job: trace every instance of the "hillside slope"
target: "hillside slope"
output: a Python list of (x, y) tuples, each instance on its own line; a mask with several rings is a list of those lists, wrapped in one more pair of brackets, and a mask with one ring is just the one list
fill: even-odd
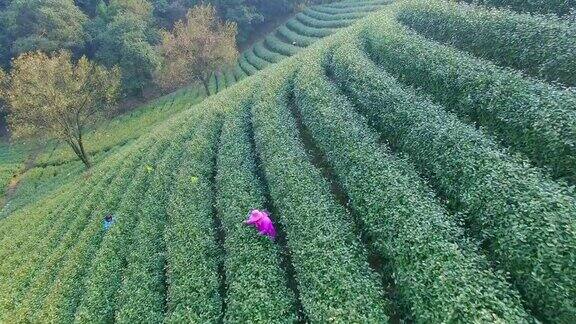
[[(86, 139), (88, 153), (97, 161), (105, 158), (114, 150), (121, 150), (124, 145), (138, 138), (152, 127), (201, 100), (208, 95), (212, 95), (232, 85), (246, 76), (294, 54), (321, 38), (303, 36), (310, 27), (300, 26), (301, 30), (290, 33), (291, 37), (306, 37), (309, 42), (295, 46), (280, 36), (280, 31), (286, 27), (282, 25), (263, 41), (258, 43), (241, 54), (238, 63), (232, 68), (224, 67), (212, 75), (209, 88), (211, 93), (207, 94), (202, 86), (194, 85), (153, 101), (133, 111), (103, 123), (88, 133)], [(54, 143), (47, 143), (44, 148), (31, 144), (0, 145), (0, 188), (2, 186), (0, 218), (21, 207), (33, 198), (37, 199), (43, 195), (50, 194), (61, 185), (80, 175), (83, 171), (82, 165), (76, 162), (77, 158), (67, 145), (58, 145)], [(365, 0), (352, 2), (343, 2), (334, 10), (331, 5), (312, 6), (288, 22), (297, 23), (297, 17), (311, 17), (317, 12), (321, 13), (321, 19), (317, 19), (310, 25), (313, 30), (322, 31), (322, 35), (328, 35), (373, 11), (386, 6), (389, 0)], [(268, 42), (280, 49), (268, 48)], [(4, 197), (4, 192), (11, 192)], [(291, 51), (281, 51), (287, 48)], [(254, 67), (251, 62), (257, 62)], [(343, 15), (342, 11), (349, 12)]]
[[(280, 62), (176, 114), (103, 158), (87, 177), (77, 177), (40, 199), (32, 200), (0, 222), (0, 322), (386, 322), (551, 322), (568, 323), (576, 321), (576, 198), (573, 190), (576, 155), (576, 94), (554, 70), (516, 71), (514, 58), (542, 57), (533, 29), (521, 27), (538, 25), (554, 36), (548, 46), (555, 46), (554, 55), (571, 58), (576, 44), (562, 39), (573, 36), (573, 25), (555, 19), (438, 2), (402, 1), (380, 10)], [(270, 209), (279, 234), (274, 243), (242, 224), (250, 207)], [(479, 24), (503, 37), (489, 48), (473, 45), (479, 41), (450, 26)], [(322, 13), (344, 15), (358, 6), (350, 2), (322, 6), (315, 19), (322, 20)], [(102, 216), (113, 211), (117, 220), (107, 233), (102, 228)], [(476, 15), (498, 17), (492, 21), (470, 19)], [(510, 34), (503, 26), (517, 26)], [(531, 39), (520, 43), (504, 40)], [(517, 48), (504, 50), (512, 42)]]

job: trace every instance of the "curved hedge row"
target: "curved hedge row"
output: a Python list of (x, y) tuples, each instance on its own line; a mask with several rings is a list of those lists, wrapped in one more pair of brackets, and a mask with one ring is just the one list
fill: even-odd
[[(46, 287), (39, 287), (43, 283), (51, 283), (54, 279), (54, 272), (58, 270), (61, 264), (67, 257), (68, 248), (76, 242), (76, 237), (79, 233), (83, 232), (95, 203), (94, 197), (100, 197), (114, 174), (105, 174), (99, 169), (93, 170), (99, 177), (95, 178), (81, 179), (67, 184), (57, 183), (61, 188), (52, 192), (59, 199), (39, 200), (40, 204), (30, 209), (13, 214), (1, 224), (5, 226), (12, 226), (8, 236), (11, 240), (2, 244), (3, 257), (0, 267), (0, 321), (7, 319), (26, 321), (32, 314), (34, 308), (28, 307), (42, 297), (33, 293), (44, 294)], [(36, 225), (30, 229), (30, 224)]]
[(235, 76), (233, 72), (230, 68), (226, 68), (223, 73), (224, 73), (224, 78), (226, 83), (226, 87), (230, 87), (236, 83), (236, 81)]
[(300, 47), (306, 47), (314, 43), (321, 38), (301, 35), (293, 31), (287, 27), (283, 25), (277, 29), (277, 33), (281, 35), (287, 39), (292, 45)]
[[(262, 42), (258, 42), (240, 55), (239, 61), (235, 69), (236, 78), (240, 79), (244, 74), (252, 76), (257, 70), (261, 70), (271, 63), (276, 63), (299, 52), (303, 48), (311, 45), (319, 39), (332, 34), (340, 28), (348, 26), (371, 11), (381, 8), (381, 4), (388, 4), (390, 1), (373, 1), (352, 2), (344, 4), (340, 7), (315, 6), (307, 9), (276, 29), (275, 33), (267, 36)], [(218, 91), (224, 89), (218, 81)]]
[(351, 104), (325, 76), (321, 63), (325, 54), (319, 51), (317, 55), (307, 55), (295, 79), (295, 97), (303, 122), (310, 131), (314, 140), (324, 153), (350, 199), (350, 203), (372, 239), (378, 252), (389, 260), (399, 295), (415, 322), (427, 323), (456, 322), (464, 323), (501, 321), (514, 323), (529, 322), (529, 316), (522, 307), (518, 293), (511, 290), (504, 277), (493, 273), (485, 260), (464, 242), (463, 233), (454, 220), (435, 200), (431, 191), (419, 177), (411, 165), (391, 154), (389, 149), (379, 144), (377, 135), (370, 131), (365, 119), (356, 114)]
[(272, 34), (267, 36), (264, 41), (266, 46), (271, 49), (271, 50), (286, 56), (291, 56), (299, 52), (303, 48), (282, 42), (276, 35)]
[(143, 151), (151, 142), (155, 143), (146, 158), (138, 160), (138, 171), (129, 189), (125, 194), (118, 209), (116, 222), (104, 237), (100, 249), (93, 259), (91, 267), (91, 272), (85, 283), (84, 293), (79, 304), (75, 317), (75, 322), (97, 321), (108, 322), (113, 320), (118, 303), (118, 292), (121, 287), (123, 274), (126, 264), (126, 258), (134, 241), (133, 232), (138, 223), (139, 217), (138, 211), (142, 201), (142, 194), (146, 194), (150, 182), (154, 174), (154, 165), (169, 145), (170, 141), (175, 141), (182, 137), (175, 136), (169, 129), (182, 129), (182, 136), (190, 129), (181, 127), (191, 121), (190, 113), (185, 113), (184, 119), (180, 116), (172, 118), (169, 122), (164, 124), (165, 128), (159, 128), (164, 132), (158, 131), (149, 135), (147, 139), (140, 142), (145, 146), (138, 148)]
[(135, 213), (139, 215), (138, 222), (133, 231), (134, 237), (130, 252), (125, 259), (127, 264), (123, 274), (122, 285), (117, 296), (118, 304), (115, 316), (115, 321), (121, 323), (161, 322), (164, 318), (164, 306), (166, 298), (164, 271), (166, 264), (165, 256), (166, 244), (164, 240), (164, 231), (167, 218), (167, 209), (173, 182), (176, 176), (174, 170), (180, 165), (180, 161), (188, 158), (185, 154), (193, 149), (186, 146), (190, 138), (210, 139), (208, 131), (204, 131), (207, 124), (213, 127), (210, 118), (203, 118), (203, 122), (196, 131), (195, 127), (178, 129), (174, 132), (166, 153), (162, 155), (153, 169), (154, 174), (147, 186), (148, 188)]
[(547, 14), (565, 15), (576, 9), (576, 1), (572, 0), (465, 0), (469, 2), (472, 1), (486, 5), (500, 7), (507, 7), (520, 12), (529, 12)]
[(253, 47), (254, 53), (258, 56), (264, 59), (269, 62), (276, 63), (280, 62), (282, 60), (288, 56), (283, 55), (279, 53), (273, 52), (264, 46), (263, 42), (257, 42)]
[(524, 78), (519, 74), (509, 70), (501, 69), (489, 63), (428, 40), (383, 17), (373, 21), (365, 32), (367, 49), (372, 58), (389, 73), (397, 77), (403, 82), (425, 91), (437, 102), (459, 115), (470, 119), (492, 133), (507, 146), (528, 156), (536, 165), (549, 168), (554, 177), (564, 177), (576, 183), (576, 92), (560, 89), (538, 81)]
[(341, 28), (346, 27), (352, 24), (355, 20), (347, 20), (349, 19), (341, 20), (320, 20), (306, 15), (302, 13), (298, 13), (295, 17), (298, 21), (307, 26), (315, 28)]
[(316, 37), (320, 38), (325, 37), (332, 34), (336, 31), (335, 29), (325, 28), (317, 28), (306, 26), (299, 21), (294, 19), (286, 22), (285, 26), (296, 33), (306, 36), (311, 37)]
[(176, 179), (175, 190), (169, 200), (167, 212), (167, 224), (164, 235), (166, 247), (166, 258), (168, 266), (166, 273), (167, 296), (165, 323), (199, 322), (215, 322), (222, 318), (222, 303), (225, 302), (219, 292), (220, 284), (218, 269), (220, 254), (212, 217), (215, 200), (213, 193), (212, 176), (221, 120), (217, 113), (220, 108), (213, 100), (202, 105), (201, 109), (208, 112), (196, 135), (186, 143), (184, 148), (185, 154)]
[[(84, 291), (85, 281), (91, 270), (92, 257), (96, 255), (104, 237), (102, 230), (102, 217), (93, 217), (85, 232), (78, 236), (79, 241), (70, 252), (70, 254), (62, 268), (57, 274), (55, 283), (46, 291), (47, 295), (38, 315), (37, 319), (53, 323), (69, 323), (73, 322), (77, 306)], [(95, 210), (94, 215), (103, 215), (119, 204), (123, 196), (123, 192), (132, 185), (132, 178), (137, 169), (139, 159), (146, 151), (133, 149), (134, 154), (130, 159), (120, 156), (116, 159), (122, 162), (123, 169), (106, 189), (106, 193), (99, 205)]]
[(240, 67), (244, 72), (244, 73), (248, 75), (252, 75), (259, 71), (247, 60), (246, 55), (245, 56), (244, 54), (239, 57), (239, 63), (238, 63)]
[[(55, 199), (50, 196), (45, 196), (45, 198), (21, 210), (12, 213), (10, 217), (4, 218), (0, 223), (2, 230), (6, 233), (10, 232), (10, 235), (3, 235), (0, 241), (0, 259), (6, 261), (2, 264), (6, 264), (14, 265), (7, 257), (15, 258), (14, 249), (20, 249), (25, 250), (29, 244), (36, 243), (35, 239), (39, 239), (45, 236), (51, 229), (61, 212), (68, 204), (60, 199)], [(73, 184), (66, 184), (56, 191), (54, 196), (65, 195), (70, 195), (71, 192), (77, 189)], [(25, 229), (31, 223), (36, 224), (35, 228)], [(1, 271), (0, 275), (5, 275)]]
[(262, 70), (263, 69), (268, 65), (271, 63), (255, 55), (252, 48), (251, 48), (243, 53), (246, 58), (247, 62), (258, 70)]
[[(93, 261), (90, 275), (87, 279), (84, 293), (78, 307), (75, 317), (76, 322), (96, 321), (109, 322), (113, 320), (118, 303), (118, 292), (122, 284), (122, 278), (126, 263), (126, 258), (129, 254), (133, 243), (133, 231), (137, 224), (139, 218), (137, 211), (141, 201), (142, 192), (146, 192), (147, 185), (153, 175), (142, 165), (133, 180), (133, 184), (126, 193), (116, 214), (115, 224), (105, 236), (101, 246)], [(163, 152), (167, 145), (159, 145), (159, 149), (154, 149), (156, 154), (147, 159), (147, 165), (154, 164), (155, 158)]]
[(216, 76), (216, 72), (213, 72), (210, 77), (208, 83), (208, 89), (209, 93), (206, 95), (208, 96), (216, 94), (218, 92), (218, 88)]
[(251, 108), (245, 103), (234, 103), (224, 124), (218, 155), (217, 194), (217, 204), (225, 237), (225, 246), (224, 267), (226, 271), (227, 300), (225, 322), (293, 323), (296, 319), (296, 312), (294, 306), (294, 296), (288, 288), (284, 273), (280, 267), (279, 249), (276, 244), (264, 237), (259, 237), (254, 229), (244, 225), (245, 216), (251, 208), (262, 208), (264, 201), (262, 190), (255, 172), (254, 158), (247, 131), (250, 122), (248, 109)]
[(379, 6), (388, 4), (392, 1), (388, 0), (368, 0), (364, 1), (353, 0), (349, 1), (337, 1), (327, 4), (326, 4), (321, 7), (328, 8), (332, 8), (347, 9), (353, 11), (362, 8)]
[(335, 15), (340, 14), (348, 14), (353, 12), (360, 13), (369, 13), (376, 10), (382, 8), (382, 5), (390, 3), (390, 1), (383, 1), (386, 3), (378, 4), (370, 4), (360, 3), (356, 6), (346, 7), (337, 7), (324, 5), (322, 6), (318, 6), (314, 7), (314, 11), (315, 10), (322, 13)]
[(351, 22), (357, 19), (363, 18), (367, 14), (360, 12), (351, 12), (336, 14), (330, 14), (321, 12), (316, 10), (316, 7), (311, 7), (303, 11), (304, 15), (314, 18), (318, 20), (329, 21), (335, 21), (333, 20), (341, 21), (345, 21), (347, 20)]
[(576, 86), (576, 24), (572, 24), (567, 21), (546, 16), (538, 16), (526, 14), (518, 14), (505, 10), (491, 10), (476, 6), (443, 2), (420, 2), (410, 2), (401, 8), (397, 15), (399, 20), (423, 35), (493, 61), (500, 65), (507, 66), (523, 71), (532, 76), (541, 77), (550, 81), (557, 81), (568, 86)]
[(222, 71), (217, 71), (216, 73), (217, 87), (217, 91), (220, 92), (226, 88), (228, 87), (226, 80), (226, 76), (224, 75)]
[[(103, 198), (115, 176), (116, 170), (112, 171), (102, 177), (105, 181), (93, 187), (91, 192), (83, 197), (85, 203), (79, 204), (72, 203), (70, 208), (64, 211), (60, 217), (67, 218), (71, 225), (66, 232), (55, 238), (59, 243), (52, 249), (37, 249), (46, 255), (44, 261), (37, 261), (31, 268), (37, 267), (30, 279), (30, 284), (22, 287), (21, 298), (14, 299), (17, 303), (16, 312), (12, 314), (8, 312), (8, 322), (38, 322), (43, 319), (40, 310), (46, 303), (47, 294), (54, 283), (59, 281), (58, 275), (60, 270), (67, 262), (71, 252), (79, 242), (77, 238), (92, 235), (100, 236), (102, 214), (94, 214), (94, 210), (101, 210), (106, 207), (101, 204)], [(114, 204), (108, 207), (115, 208)]]
[[(69, 196), (68, 206), (58, 211), (58, 217), (46, 233), (40, 233), (36, 236), (29, 236), (29, 241), (15, 253), (3, 259), (1, 270), (2, 278), (0, 285), (2, 295), (0, 310), (2, 321), (15, 322), (22, 322), (29, 321), (35, 310), (32, 306), (38, 298), (42, 297), (37, 295), (44, 293), (40, 284), (51, 280), (54, 269), (42, 267), (46, 265), (56, 266), (63, 258), (62, 254), (71, 244), (86, 223), (95, 198), (100, 197), (111, 179), (112, 174), (107, 177), (100, 178), (93, 186), (76, 186), (75, 194)], [(61, 253), (52, 254), (57, 251)]]
[(294, 123), (287, 109), (286, 79), (292, 74), (290, 69), (276, 70), (274, 74), (262, 75), (263, 80), (253, 108), (253, 119), (256, 143), (273, 202), (279, 211), (279, 215), (273, 215), (277, 221), (281, 222), (287, 233), (287, 244), (292, 253), (292, 258), (304, 311), (311, 322), (325, 322), (343, 318), (350, 322), (374, 322), (385, 321), (387, 317), (383, 310), (383, 289), (374, 273), (368, 267), (366, 254), (359, 244), (344, 209), (335, 202), (329, 191), (327, 183), (309, 161), (301, 143), (297, 139), (297, 135)]
[[(393, 77), (376, 67), (357, 46), (350, 44), (339, 46), (334, 54), (330, 69), (340, 85), (355, 101), (359, 110), (363, 113), (393, 147), (408, 154), (422, 172), (439, 191), (449, 199), (451, 207), (464, 215), (473, 235), (482, 241), (495, 267), (510, 274), (512, 281), (537, 317), (550, 321), (571, 322), (576, 320), (576, 229), (576, 200), (568, 194), (566, 189), (547, 179), (536, 170), (526, 166), (522, 161), (504, 154), (493, 141), (471, 126), (466, 125), (442, 108), (416, 95), (411, 89), (401, 86)], [(367, 23), (364, 32), (371, 31), (375, 40), (378, 33), (384, 33), (383, 29)]]
[(241, 68), (239, 61), (238, 62), (235, 66), (233, 72), (236, 80), (239, 81), (243, 79), (249, 75)]

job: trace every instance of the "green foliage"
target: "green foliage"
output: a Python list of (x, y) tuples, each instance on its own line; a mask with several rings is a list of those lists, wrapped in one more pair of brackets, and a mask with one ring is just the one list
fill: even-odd
[(572, 0), (466, 0), (469, 2), (473, 2), (485, 5), (500, 7), (508, 7), (514, 10), (522, 12), (531, 12), (535, 13), (565, 15), (569, 13), (576, 8), (576, 3)]
[(84, 47), (85, 36), (82, 25), (87, 21), (87, 17), (75, 6), (73, 0), (31, 0), (29, 1), (12, 1), (0, 14), (0, 29), (5, 38), (5, 45), (9, 46), (11, 58), (31, 51), (39, 51), (50, 53), (62, 50), (80, 51)]
[(298, 34), (298, 33), (291, 30), (286, 25), (282, 25), (277, 29), (277, 33), (289, 41), (289, 43), (295, 46), (302, 47), (306, 47), (312, 44), (317, 41), (318, 41), (319, 37), (312, 37)]
[[(116, 210), (108, 210), (116, 215), (116, 222), (104, 237), (97, 254), (93, 257), (90, 274), (86, 279), (84, 291), (75, 315), (76, 321), (111, 321), (115, 316), (114, 311), (119, 307), (124, 310), (120, 313), (119, 321), (139, 316), (159, 309), (154, 307), (139, 312), (139, 303), (151, 307), (156, 300), (146, 298), (153, 295), (154, 280), (158, 278), (153, 271), (164, 268), (154, 267), (160, 259), (151, 252), (155, 248), (147, 245), (145, 241), (149, 238), (145, 231), (150, 228), (153, 217), (161, 217), (162, 213), (151, 215), (151, 211), (159, 207), (154, 200), (145, 199), (157, 189), (152, 186), (165, 177), (169, 179), (173, 166), (174, 156), (164, 152), (183, 139), (193, 130), (180, 127), (191, 119), (190, 115), (179, 119), (172, 118), (165, 124), (180, 130), (178, 134), (160, 129), (139, 140), (134, 150), (145, 156), (136, 156), (126, 163), (138, 163), (133, 168), (136, 173), (132, 178), (129, 190), (123, 190), (120, 204)], [(125, 268), (128, 259), (148, 264), (151, 274), (142, 273), (132, 267)], [(132, 288), (133, 280), (141, 273), (142, 285)], [(120, 299), (119, 291), (132, 292), (132, 297)], [(154, 235), (161, 235), (163, 230), (158, 228)], [(144, 148), (152, 142), (156, 143), (150, 149)], [(147, 247), (153, 249), (146, 252), (141, 252)], [(137, 253), (142, 253), (140, 258), (136, 258)]]
[(116, 8), (111, 3), (108, 13), (110, 21), (106, 24), (102, 30), (98, 30), (98, 34), (94, 37), (94, 45), (97, 49), (95, 55), (96, 60), (107, 66), (119, 66), (122, 72), (122, 82), (124, 92), (128, 94), (141, 94), (144, 87), (150, 84), (153, 73), (158, 67), (160, 63), (160, 59), (153, 46), (149, 41), (149, 36), (151, 32), (151, 21), (146, 19), (151, 19), (150, 15), (143, 15), (122, 9)]
[(238, 65), (239, 65), (246, 75), (252, 75), (259, 71), (246, 59), (246, 55), (245, 53), (239, 57)]
[(76, 62), (72, 61), (70, 53), (62, 52), (49, 56), (40, 52), (35, 52), (22, 55), (13, 61), (13, 67), (10, 78), (10, 84), (5, 92), (4, 97), (10, 108), (10, 113), (8, 118), (11, 134), (14, 138), (21, 139), (32, 138), (39, 141), (54, 139), (66, 143), (89, 169), (91, 163), (84, 147), (83, 136), (86, 128), (94, 124), (98, 119), (110, 112), (117, 99), (120, 85), (120, 73), (117, 68), (107, 69), (94, 63), (83, 57)]
[(297, 53), (301, 50), (301, 47), (298, 47), (290, 43), (286, 43), (281, 40), (275, 35), (270, 35), (265, 38), (264, 43), (268, 47), (273, 51), (281, 54), (287, 56), (291, 56)]
[[(95, 215), (94, 210), (104, 213), (103, 208), (114, 208), (115, 204), (101, 205), (103, 196), (109, 192), (115, 172), (110, 172), (96, 178), (99, 182), (81, 196), (84, 201), (77, 208), (73, 209), (74, 204), (66, 207), (58, 217), (65, 219), (61, 228), (65, 228), (65, 231), (50, 239), (59, 242), (53, 246), (51, 242), (43, 246), (47, 247), (45, 261), (36, 261), (34, 266), (39, 267), (32, 278), (22, 298), (18, 303), (14, 314), (9, 314), (7, 318), (12, 321), (39, 321), (46, 318), (43, 307), (51, 307), (53, 302), (46, 302), (49, 291), (46, 287), (58, 286), (65, 284), (64, 277), (59, 276), (59, 271), (68, 261), (72, 250), (79, 247), (78, 237), (98, 239), (102, 230), (100, 215)], [(94, 251), (94, 245), (84, 244), (79, 246), (90, 249), (82, 251), (82, 254)], [(130, 177), (116, 179), (127, 181)], [(35, 269), (27, 264), (26, 269)]]
[(165, 229), (167, 270), (166, 276), (167, 286), (166, 299), (167, 303), (166, 322), (172, 323), (193, 322), (215, 322), (222, 317), (222, 304), (224, 300), (219, 291), (219, 281), (218, 266), (220, 257), (213, 220), (213, 216), (215, 199), (211, 181), (214, 168), (214, 157), (217, 147), (219, 123), (213, 113), (220, 108), (208, 103), (201, 104), (210, 113), (200, 117), (206, 120), (199, 125), (193, 138), (185, 144), (183, 161), (177, 172), (174, 192), (170, 197), (167, 213), (167, 225)]
[(399, 20), (423, 35), (486, 59), (492, 60), (500, 65), (507, 66), (525, 72), (529, 75), (543, 78), (549, 81), (557, 81), (568, 86), (576, 86), (576, 41), (576, 25), (560, 19), (546, 16), (519, 14), (506, 10), (493, 10), (480, 7), (432, 1), (434, 2), (410, 2), (399, 11), (398, 16)]
[(287, 246), (291, 251), (302, 304), (311, 322), (335, 321), (344, 318), (351, 322), (362, 322), (381, 321), (388, 318), (384, 311), (383, 291), (378, 279), (368, 268), (366, 253), (356, 240), (349, 217), (342, 206), (337, 205), (329, 191), (328, 184), (317, 169), (310, 163), (302, 146), (298, 139), (294, 122), (287, 110), (287, 82), (293, 72), (285, 67), (274, 70), (275, 74), (267, 73), (261, 74), (263, 82), (255, 99), (253, 110), (253, 124), (256, 144), (272, 200), (279, 214), (274, 216), (275, 221), (282, 223), (286, 231)]
[[(509, 156), (481, 131), (465, 124), (443, 108), (415, 94), (413, 90), (398, 83), (393, 77), (377, 67), (359, 48), (350, 45), (344, 50), (335, 53), (331, 66), (332, 73), (346, 92), (350, 93), (359, 110), (365, 115), (392, 147), (408, 154), (419, 170), (450, 202), (450, 208), (463, 214), (473, 236), (483, 243), (490, 259), (496, 268), (510, 274), (511, 280), (529, 306), (536, 315), (546, 320), (570, 322), (575, 319), (576, 275), (573, 271), (574, 255), (576, 248), (575, 226), (576, 202), (565, 187), (553, 182), (518, 158)], [(389, 27), (388, 17), (384, 15), (366, 23), (364, 32), (374, 45), (382, 43), (391, 37), (386, 31)], [(371, 50), (371, 55), (382, 55), (382, 51)]]
[(253, 46), (253, 50), (256, 55), (271, 63), (277, 63), (287, 57), (283, 55), (272, 51), (265, 46), (263, 42), (258, 42)]
[(346, 21), (350, 20), (350, 21), (361, 18), (365, 16), (365, 14), (361, 12), (350, 12), (334, 14), (329, 13), (325, 13), (317, 10), (322, 7), (310, 7), (303, 11), (303, 14), (316, 19), (325, 21), (340, 20)]
[(231, 87), (235, 82), (236, 84), (236, 79), (235, 75), (231, 69), (226, 69), (224, 72), (224, 78), (226, 83), (226, 87)]
[(222, 21), (217, 17), (215, 8), (210, 5), (198, 5), (188, 11), (185, 21), (177, 22), (172, 32), (162, 32), (162, 41), (158, 48), (163, 60), (161, 67), (156, 74), (156, 81), (163, 89), (171, 89), (195, 82), (200, 82), (204, 85), (206, 93), (211, 93), (209, 85), (211, 74), (224, 68), (233, 63), (237, 57), (237, 51), (235, 47), (237, 28), (234, 23)]
[(339, 28), (346, 27), (353, 23), (353, 20), (344, 20), (346, 19), (338, 20), (323, 20), (314, 18), (306, 15), (301, 12), (294, 17), (303, 24), (311, 27), (320, 28)]
[(334, 33), (336, 29), (326, 28), (319, 28), (307, 26), (303, 24), (297, 19), (292, 19), (294, 20), (290, 20), (286, 23), (286, 27), (295, 32), (301, 35), (312, 37), (316, 37), (320, 38), (325, 37)]
[(560, 89), (538, 81), (525, 78), (516, 72), (499, 68), (488, 62), (480, 60), (447, 47), (439, 45), (413, 33), (396, 24), (382, 22), (373, 33), (368, 32), (367, 46), (372, 56), (383, 68), (401, 81), (422, 89), (432, 96), (434, 100), (454, 112), (484, 127), (506, 145), (530, 158), (532, 162), (541, 167), (549, 167), (552, 174), (556, 177), (565, 177), (573, 183), (576, 179), (576, 115), (576, 95), (574, 91)]
[(454, 219), (435, 200), (432, 193), (408, 162), (391, 154), (388, 148), (378, 143), (378, 135), (371, 131), (365, 118), (356, 113), (353, 106), (324, 75), (322, 63), (326, 54), (322, 51), (307, 56), (294, 80), (294, 90), (295, 100), (304, 124), (332, 167), (339, 182), (350, 198), (350, 205), (373, 241), (377, 251), (391, 266), (391, 272), (401, 300), (415, 322), (460, 322), (464, 323), (497, 321), (518, 323), (528, 322), (530, 318), (523, 308), (517, 293), (511, 290), (504, 277), (491, 271), (484, 257), (478, 254), (463, 237), (463, 232)]
[[(148, 172), (153, 174), (142, 201), (134, 212), (139, 215), (138, 222), (133, 231), (134, 239), (129, 253), (126, 258), (127, 266), (123, 275), (122, 285), (119, 291), (118, 300), (118, 309), (115, 315), (115, 321), (122, 323), (130, 323), (150, 321), (155, 323), (163, 321), (166, 290), (164, 276), (166, 243), (164, 239), (164, 229), (168, 219), (167, 210), (172, 190), (172, 184), (178, 175), (175, 171), (185, 157), (185, 152), (193, 151), (194, 147), (188, 147), (188, 141), (194, 128), (182, 128), (182, 132), (172, 133), (172, 139), (162, 157)], [(206, 139), (208, 134), (201, 133), (193, 135)]]
[[(249, 104), (229, 101), (230, 112), (224, 123), (218, 154), (218, 173), (216, 179), (218, 213), (221, 219), (225, 240), (224, 268), (226, 269), (227, 291), (226, 322), (236, 322), (248, 319), (254, 322), (269, 323), (291, 323), (295, 321), (294, 297), (287, 287), (284, 271), (280, 267), (279, 246), (267, 238), (259, 237), (253, 229), (243, 224), (247, 212), (252, 208), (263, 208), (265, 202), (260, 182), (255, 172), (254, 152), (252, 152), (248, 131), (249, 127)], [(250, 89), (245, 88), (241, 92), (244, 100)]]
[(244, 70), (239, 63), (237, 63), (233, 71), (234, 73), (235, 79), (239, 81), (248, 76), (248, 75)]
[(367, 13), (379, 9), (383, 6), (391, 3), (391, 0), (375, 0), (373, 1), (343, 1), (314, 7), (313, 10), (321, 12), (327, 14), (335, 15), (344, 14), (349, 15), (352, 13)]
[(209, 95), (213, 95), (217, 93), (218, 91), (218, 87), (216, 75), (217, 75), (216, 72), (213, 72), (210, 77), (208, 83), (208, 87)]
[(253, 66), (258, 70), (262, 70), (263, 69), (271, 63), (259, 57), (254, 53), (253, 48), (249, 48), (251, 49), (245, 51), (244, 54), (248, 63)]
[[(106, 132), (100, 127), (88, 132), (98, 164), (87, 173), (58, 148), (52, 154), (40, 153), (39, 164), (24, 174), (15, 195), (0, 216), (0, 276), (0, 322), (297, 322), (386, 322), (389, 314), (393, 321), (436, 322), (528, 322), (537, 321), (566, 323), (575, 322), (576, 203), (573, 190), (532, 166), (515, 151), (526, 152), (526, 125), (540, 133), (542, 148), (531, 142), (534, 152), (554, 151), (542, 129), (569, 129), (571, 93), (496, 65), (426, 39), (394, 21), (402, 3), (316, 43), (311, 50), (292, 45), (286, 30), (301, 38), (304, 29), (329, 30), (385, 5), (386, 1), (347, 1), (303, 12), (295, 21), (299, 32), (287, 27), (247, 50), (233, 67), (213, 68), (212, 95), (199, 104), (205, 87), (195, 86), (162, 98), (139, 111), (117, 118)], [(97, 31), (122, 15), (168, 14), (174, 1), (127, 0), (97, 7), (100, 25), (90, 27)], [(270, 208), (280, 234), (275, 243), (242, 224), (250, 208)], [(102, 215), (113, 211), (117, 220), (108, 231), (102, 230)], [(570, 135), (553, 136), (553, 140), (570, 142)]]

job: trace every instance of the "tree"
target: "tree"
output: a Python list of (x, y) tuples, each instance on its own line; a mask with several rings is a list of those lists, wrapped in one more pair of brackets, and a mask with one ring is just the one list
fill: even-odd
[(91, 17), (96, 16), (98, 7), (101, 3), (105, 3), (104, 0), (75, 0), (75, 4), (86, 14)]
[(75, 65), (71, 60), (71, 53), (63, 51), (51, 56), (38, 52), (24, 54), (14, 60), (10, 78), (10, 84), (4, 95), (9, 107), (9, 114), (8, 119), (11, 132), (15, 138), (52, 138), (61, 140), (68, 144), (88, 169), (91, 165), (83, 140), (84, 131), (107, 110), (111, 108), (117, 97), (120, 81), (120, 73), (117, 68), (109, 69), (96, 65), (83, 56)]
[(85, 35), (83, 30), (83, 26), (87, 19), (86, 15), (76, 6), (72, 0), (28, 0), (26, 1), (12, 1), (0, 15), (0, 28), (3, 32), (4, 44), (9, 46), (10, 55), (14, 56), (31, 51), (41, 51), (50, 53), (64, 49), (70, 50), (77, 53), (83, 49)]
[(194, 81), (200, 81), (208, 92), (208, 84), (211, 73), (227, 65), (231, 65), (237, 59), (237, 52), (235, 44), (236, 24), (231, 22), (220, 22), (212, 5), (198, 5), (188, 11), (185, 22), (181, 21), (177, 22), (172, 33), (162, 32), (162, 42), (159, 47), (159, 51), (163, 58), (163, 63), (156, 75), (156, 81), (163, 89), (170, 89), (189, 84)]
[(188, 9), (198, 4), (199, 0), (152, 0), (154, 8), (154, 15), (157, 19), (158, 24), (160, 28), (168, 29), (172, 29), (176, 21), (184, 19)]
[(251, 33), (253, 33), (256, 26), (264, 22), (265, 18), (258, 9), (255, 4), (248, 3), (244, 0), (215, 0), (215, 5), (220, 16), (226, 20), (235, 22), (238, 27), (237, 41), (241, 44), (247, 41)]
[(154, 48), (153, 44), (156, 37), (156, 32), (153, 27), (152, 5), (146, 0), (112, 0), (109, 6), (102, 6), (99, 10), (100, 17), (94, 21), (88, 28), (93, 36), (91, 46), (95, 50), (94, 57), (96, 61), (109, 67), (118, 66), (122, 72), (122, 81), (123, 89), (126, 94), (142, 94), (143, 90), (153, 79), (153, 74), (160, 64), (160, 60)]

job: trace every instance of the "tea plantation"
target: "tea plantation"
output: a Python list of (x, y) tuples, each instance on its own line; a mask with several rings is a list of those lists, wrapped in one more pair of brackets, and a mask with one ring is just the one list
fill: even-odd
[[(88, 174), (61, 149), (39, 154), (37, 167), (24, 174), (20, 190), (1, 213), (0, 233), (0, 323), (162, 323), (250, 322), (261, 323), (381, 323), (385, 322), (448, 323), (576, 323), (576, 147), (576, 25), (570, 15), (559, 15), (576, 6), (573, 1), (530, 1), (524, 8), (519, 1), (483, 1), (482, 5), (439, 1), (348, 0), (307, 8), (240, 55), (236, 66), (213, 74), (209, 95), (196, 86), (168, 95), (89, 134), (96, 164)], [(251, 208), (268, 208), (279, 234), (273, 242), (242, 223)], [(113, 212), (116, 221), (107, 232), (102, 227), (103, 215)], [(5, 158), (10, 167), (18, 167), (13, 158)]]

